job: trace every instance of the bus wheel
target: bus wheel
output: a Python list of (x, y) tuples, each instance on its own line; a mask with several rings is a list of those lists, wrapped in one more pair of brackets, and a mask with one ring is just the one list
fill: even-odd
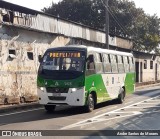
[(92, 112), (94, 110), (95, 100), (93, 94), (89, 94), (88, 99), (88, 103), (86, 107), (87, 111), (88, 112)]
[(119, 104), (122, 104), (124, 102), (125, 96), (125, 92), (123, 88), (121, 88), (121, 90), (117, 100)]
[(54, 111), (56, 107), (56, 105), (44, 105), (45, 110), (48, 112), (54, 112)]

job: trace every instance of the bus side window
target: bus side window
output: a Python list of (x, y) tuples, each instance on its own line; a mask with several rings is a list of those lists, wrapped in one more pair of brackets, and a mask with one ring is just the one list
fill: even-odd
[(111, 72), (111, 64), (109, 54), (103, 54), (103, 61), (104, 65), (103, 63), (104, 67), (104, 72)]
[(129, 62), (130, 68), (130, 72), (134, 72), (134, 64), (133, 57), (129, 57)]
[(133, 68), (133, 72), (135, 72), (135, 61), (133, 57), (132, 58)]
[(128, 58), (127, 56), (123, 56), (124, 65), (125, 71), (125, 72), (129, 72), (129, 64), (128, 61), (129, 63)]
[(93, 55), (89, 55), (87, 59), (87, 69), (90, 70), (95, 70), (94, 56)]
[(96, 53), (95, 56), (96, 54), (95, 59), (95, 65), (96, 73), (102, 73), (103, 71), (102, 61), (102, 57), (101, 53)]
[(115, 55), (110, 55), (111, 62), (112, 70), (113, 73), (117, 73), (118, 72), (117, 65), (117, 56)]
[(124, 69), (123, 60), (122, 56), (118, 55), (117, 58), (118, 56), (118, 69), (119, 73), (124, 73)]

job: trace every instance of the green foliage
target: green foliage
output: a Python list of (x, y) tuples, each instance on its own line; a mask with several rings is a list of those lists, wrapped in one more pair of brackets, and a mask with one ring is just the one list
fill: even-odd
[[(159, 30), (160, 28), (160, 18), (159, 18), (155, 15), (148, 15), (140, 8), (136, 8), (135, 4), (133, 1), (123, 0), (109, 0), (109, 19), (110, 17), (109, 23), (110, 33), (118, 35), (125, 37), (128, 37), (132, 39), (134, 43), (134, 49), (139, 50), (146, 51), (144, 50), (150, 51), (154, 50), (157, 51), (157, 47), (160, 42)], [(52, 6), (43, 9), (44, 12), (47, 13), (76, 22), (93, 27), (97, 29), (103, 29), (104, 31), (105, 25), (105, 9), (104, 0), (63, 0), (57, 4), (52, 3)]]

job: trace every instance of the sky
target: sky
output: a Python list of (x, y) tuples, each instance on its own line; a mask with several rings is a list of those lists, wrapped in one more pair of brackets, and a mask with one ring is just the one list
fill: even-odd
[(137, 8), (144, 8), (142, 9), (146, 12), (145, 13), (152, 15), (157, 14), (157, 15), (160, 19), (160, 7), (159, 9), (160, 5), (159, 7), (160, 3), (160, 0), (128, 0), (130, 1), (134, 1), (136, 5)]
[(41, 9), (43, 9), (45, 7), (49, 7), (50, 6), (52, 2), (57, 3), (61, 0), (2, 0), (5, 1), (19, 5), (32, 9), (36, 10), (41, 11)]
[[(20, 5), (26, 7), (36, 10), (40, 11), (42, 9), (45, 7), (49, 7), (50, 6), (52, 2), (56, 3), (61, 0), (3, 0), (6, 1)], [(134, 1), (136, 5), (137, 8), (143, 8), (144, 11), (148, 14), (152, 15), (157, 14), (157, 15), (160, 19), (160, 0), (128, 0), (130, 1)]]

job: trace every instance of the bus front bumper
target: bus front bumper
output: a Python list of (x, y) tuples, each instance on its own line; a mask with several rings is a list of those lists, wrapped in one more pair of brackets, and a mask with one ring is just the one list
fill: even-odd
[(62, 93), (48, 93), (45, 87), (41, 87), (37, 89), (39, 98), (39, 103), (44, 105), (48, 104), (52, 104), (56, 105), (57, 103), (57, 105), (66, 104), (72, 106), (84, 106), (85, 102), (85, 91), (84, 87), (78, 88), (69, 88), (68, 92)]

